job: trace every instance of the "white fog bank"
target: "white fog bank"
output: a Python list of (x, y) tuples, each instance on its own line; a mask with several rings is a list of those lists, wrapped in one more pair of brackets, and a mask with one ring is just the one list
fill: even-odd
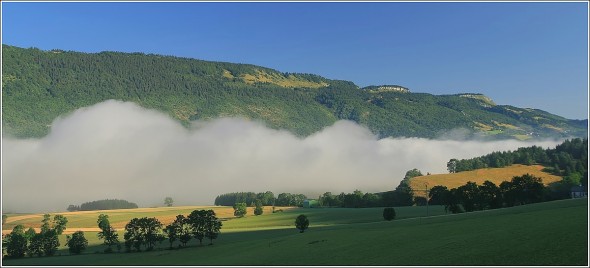
[(64, 211), (68, 205), (109, 198), (125, 199), (141, 206), (162, 206), (164, 197), (172, 196), (176, 205), (212, 205), (216, 196), (223, 193), (245, 191), (260, 192), (270, 190), (277, 195), (282, 192), (314, 194), (330, 191), (334, 193), (351, 192), (356, 189), (366, 192), (379, 192), (395, 188), (407, 170), (418, 167), (423, 173), (445, 173), (447, 161), (452, 158), (471, 158), (496, 151), (513, 150), (519, 147), (537, 145), (545, 148), (557, 145), (559, 141), (526, 142), (518, 141), (461, 141), (414, 138), (394, 138), (378, 139), (368, 129), (348, 121), (339, 121), (323, 130), (305, 138), (299, 138), (286, 131), (273, 130), (258, 122), (235, 118), (225, 118), (204, 122), (195, 122), (194, 128), (189, 130), (162, 113), (142, 108), (133, 103), (116, 101), (107, 101), (77, 111), (53, 122), (50, 134), (43, 138), (25, 140), (2, 137), (2, 207), (4, 212), (43, 212)]

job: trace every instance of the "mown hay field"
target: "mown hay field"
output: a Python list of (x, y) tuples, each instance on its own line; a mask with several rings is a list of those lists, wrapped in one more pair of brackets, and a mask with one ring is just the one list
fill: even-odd
[[(131, 219), (137, 217), (155, 217), (165, 225), (171, 223), (177, 216), (181, 214), (186, 216), (194, 210), (214, 210), (218, 218), (225, 220), (234, 217), (232, 207), (218, 206), (180, 206), (176, 207), (164, 207), (148, 208), (126, 209), (108, 210), (86, 211), (51, 213), (52, 217), (58, 214), (65, 216), (68, 220), (66, 234), (79, 230), (88, 231), (99, 231), (97, 223), (98, 215), (105, 214), (109, 216), (109, 220), (112, 226), (118, 230), (122, 230)], [(14, 226), (21, 224), (27, 228), (31, 227), (36, 228), (40, 228), (43, 217), (43, 213), (37, 214), (9, 214), (5, 224), (2, 227), (3, 233), (10, 232)], [(264, 213), (272, 213), (272, 207), (264, 207)], [(248, 206), (247, 210), (248, 214), (253, 215), (253, 208)], [(293, 208), (287, 207), (276, 207), (276, 209), (288, 210)]]
[(415, 177), (410, 180), (410, 187), (415, 190), (414, 195), (417, 196), (425, 196), (425, 191), (419, 191), (421, 190), (425, 190), (425, 183), (427, 183), (429, 189), (435, 186), (440, 185), (445, 186), (449, 189), (456, 188), (465, 184), (469, 181), (475, 182), (479, 185), (488, 180), (499, 186), (504, 181), (509, 181), (516, 176), (521, 176), (527, 173), (537, 177), (540, 177), (545, 185), (562, 180), (562, 177), (556, 176), (543, 171), (544, 167), (540, 165), (533, 165), (529, 166), (523, 165), (514, 165), (504, 168), (490, 168), (446, 174), (438, 174)]

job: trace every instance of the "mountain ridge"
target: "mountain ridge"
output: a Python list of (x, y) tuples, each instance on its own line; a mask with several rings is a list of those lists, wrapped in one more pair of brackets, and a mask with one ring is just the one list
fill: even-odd
[(135, 102), (144, 107), (163, 111), (188, 126), (192, 120), (206, 120), (226, 116), (237, 116), (264, 121), (271, 128), (288, 130), (300, 136), (306, 136), (318, 131), (338, 120), (351, 120), (367, 127), (380, 137), (414, 137), (435, 138), (456, 128), (467, 129), (470, 135), (492, 139), (564, 138), (587, 136), (587, 120), (571, 120), (540, 110), (495, 104), (488, 96), (477, 93), (461, 93), (449, 95), (434, 95), (427, 93), (413, 93), (406, 87), (395, 85), (372, 86), (361, 88), (351, 81), (329, 79), (315, 74), (281, 72), (273, 69), (250, 64), (207, 61), (173, 56), (139, 53), (109, 52), (87, 53), (55, 49), (47, 51), (31, 48), (26, 49), (2, 44), (2, 61), (3, 133), (19, 137), (41, 137), (47, 134), (52, 121), (59, 116), (105, 100), (112, 99)]

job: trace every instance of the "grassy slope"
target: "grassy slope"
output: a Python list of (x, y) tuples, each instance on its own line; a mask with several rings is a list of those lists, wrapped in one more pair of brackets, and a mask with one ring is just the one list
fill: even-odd
[[(509, 181), (515, 176), (520, 176), (527, 173), (542, 178), (543, 183), (546, 185), (550, 183), (563, 180), (562, 178), (542, 171), (544, 167), (539, 165), (525, 166), (527, 165), (514, 165), (504, 168), (489, 168), (449, 174), (439, 174), (415, 177), (410, 180), (410, 186), (414, 189), (424, 189), (424, 183), (428, 183), (429, 188), (439, 185), (443, 185), (450, 189), (459, 187), (470, 181), (474, 182), (481, 186), (487, 179), (497, 185), (504, 181)], [(424, 195), (424, 191), (414, 193), (419, 196)]]
[[(312, 209), (304, 212), (310, 214), (311, 228), (301, 235), (294, 228), (261, 230), (257, 228), (245, 231), (224, 232), (213, 246), (196, 246), (179, 250), (158, 250), (150, 252), (123, 254), (90, 254), (97, 248), (90, 248), (87, 253), (79, 256), (64, 256), (44, 258), (29, 258), (18, 260), (4, 260), (3, 265), (587, 265), (588, 208), (586, 199), (557, 201), (503, 209), (454, 215), (445, 215), (426, 218), (413, 218), (388, 222), (380, 220), (371, 223), (368, 215), (378, 213), (380, 209), (320, 209), (314, 217)], [(237, 226), (251, 226), (248, 221), (272, 221), (281, 222), (280, 216), (288, 215), (292, 219), (304, 209), (228, 221), (235, 222)], [(326, 218), (325, 223), (349, 223), (318, 226), (314, 223), (323, 221), (315, 216), (323, 214)], [(410, 209), (422, 210), (425, 208), (415, 207)], [(403, 216), (402, 211), (398, 209), (398, 215)]]

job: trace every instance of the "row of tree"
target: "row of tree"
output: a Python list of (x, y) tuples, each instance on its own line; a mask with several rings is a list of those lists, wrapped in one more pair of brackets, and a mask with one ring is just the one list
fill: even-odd
[(424, 175), (417, 169), (413, 169), (406, 172), (405, 176), (395, 190), (377, 193), (364, 193), (360, 190), (356, 190), (352, 193), (342, 193), (335, 195), (330, 192), (326, 192), (319, 197), (320, 206), (327, 207), (361, 208), (365, 207), (406, 206), (411, 206), (415, 204), (414, 191), (409, 186), (409, 181), (411, 178)]
[[(213, 210), (194, 210), (188, 216), (178, 215), (174, 221), (165, 227), (158, 219), (153, 217), (133, 218), (125, 225), (124, 244), (127, 252), (146, 250), (152, 250), (157, 242), (161, 243), (167, 239), (172, 249), (174, 241), (180, 241), (179, 247), (183, 247), (193, 238), (197, 239), (201, 245), (204, 238), (210, 239), (210, 246), (218, 236), (223, 225)], [(52, 221), (49, 214), (45, 214), (42, 221), (41, 232), (37, 233), (32, 227), (25, 231), (23, 225), (16, 225), (10, 234), (3, 235), (2, 244), (3, 254), (10, 258), (21, 258), (26, 255), (33, 256), (53, 256), (60, 245), (58, 236), (62, 234), (68, 221), (63, 215), (55, 215)], [(97, 235), (107, 247), (104, 251), (108, 253), (113, 252), (113, 247), (121, 249), (118, 232), (111, 226), (108, 215), (100, 214), (97, 219), (97, 223), (100, 230)], [(83, 231), (78, 231), (66, 236), (66, 244), (71, 254), (78, 254), (85, 250), (88, 244)]]
[(126, 200), (114, 199), (103, 199), (105, 200), (100, 200), (82, 203), (80, 206), (74, 205), (69, 205), (66, 211), (83, 211), (102, 210), (123, 209), (127, 209), (138, 208), (137, 204)]
[(542, 179), (526, 173), (525, 175), (513, 177), (511, 181), (504, 181), (498, 186), (490, 181), (485, 181), (481, 186), (473, 182), (469, 182), (457, 188), (449, 189), (445, 186), (436, 186), (431, 189), (428, 194), (429, 198), (429, 204), (436, 205), (445, 205), (445, 210), (453, 213), (468, 212), (479, 210), (493, 209), (540, 202), (546, 199), (546, 187), (542, 184)]
[[(194, 210), (187, 216), (182, 215), (177, 215), (175, 220), (165, 227), (157, 218), (151, 217), (133, 218), (125, 225), (124, 240), (124, 245), (127, 252), (136, 251), (141, 251), (142, 248), (148, 251), (152, 250), (157, 242), (160, 243), (167, 239), (172, 249), (174, 241), (180, 241), (179, 247), (184, 246), (193, 238), (197, 239), (201, 245), (204, 238), (209, 239), (212, 246), (213, 240), (218, 237), (222, 224), (213, 210)], [(112, 247), (115, 246), (120, 249), (118, 235), (109, 222), (107, 215), (100, 214), (97, 222), (101, 230), (98, 234), (99, 238), (104, 240), (106, 247), (105, 252), (112, 252)]]
[(214, 204), (221, 206), (232, 206), (238, 203), (246, 203), (247, 206), (254, 207), (258, 201), (264, 206), (303, 206), (303, 201), (308, 198), (302, 194), (281, 193), (275, 198), (274, 192), (269, 191), (265, 192), (258, 193), (250, 192), (240, 192), (228, 193), (222, 194), (216, 197)]
[[(244, 217), (247, 213), (247, 207), (246, 203), (242, 202), (233, 205), (234, 212), (234, 216), (239, 217)], [(256, 200), (254, 210), (253, 212), (255, 216), (262, 215), (264, 211), (263, 208), (264, 208), (262, 203), (260, 200)], [(275, 212), (275, 208), (273, 205), (273, 213)]]
[[(53, 256), (60, 245), (58, 236), (62, 234), (66, 227), (68, 221), (67, 218), (62, 215), (55, 215), (52, 220), (50, 214), (44, 214), (39, 234), (32, 227), (25, 231), (24, 225), (18, 225), (13, 228), (12, 232), (3, 237), (2, 241), (3, 255), (6, 250), (6, 256), (13, 258), (20, 258), (25, 256), (25, 254), (32, 256)], [(68, 236), (68, 243), (70, 239)]]

